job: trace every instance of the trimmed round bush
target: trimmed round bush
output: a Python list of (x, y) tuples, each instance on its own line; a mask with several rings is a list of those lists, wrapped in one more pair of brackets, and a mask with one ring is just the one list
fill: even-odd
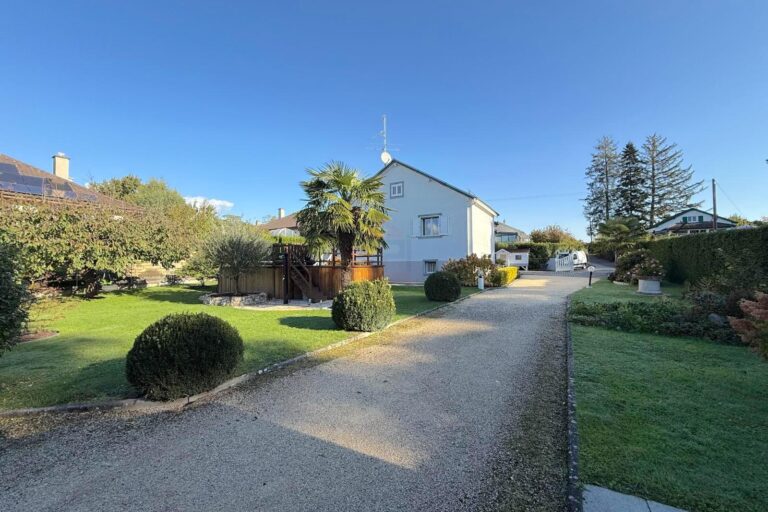
[(395, 305), (391, 287), (386, 279), (381, 280), (353, 282), (335, 297), (332, 306), (332, 317), (337, 326), (343, 330), (370, 332), (382, 329), (390, 323), (395, 315)]
[(429, 275), (425, 281), (424, 286), (425, 294), (428, 299), (434, 301), (439, 301), (448, 302), (457, 300), (461, 294), (461, 284), (459, 279), (453, 272), (438, 271)]
[(168, 315), (147, 327), (136, 339), (132, 348), (128, 353), (126, 363), (126, 375), (129, 382), (149, 398), (157, 400), (168, 400), (196, 394), (212, 389), (230, 377), (243, 357), (243, 341), (236, 329), (220, 318), (203, 313), (195, 314), (184, 313)]

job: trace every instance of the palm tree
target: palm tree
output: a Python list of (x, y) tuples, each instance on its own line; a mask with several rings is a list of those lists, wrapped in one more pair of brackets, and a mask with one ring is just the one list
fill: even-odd
[(319, 169), (309, 169), (310, 179), (301, 183), (307, 197), (305, 206), (297, 215), (299, 230), (312, 250), (330, 246), (339, 250), (342, 269), (342, 287), (346, 287), (352, 280), (352, 266), (354, 250), (359, 249), (372, 252), (385, 247), (383, 224), (389, 219), (388, 210), (384, 205), (385, 196), (382, 190), (382, 183), (379, 177), (362, 178), (358, 171), (340, 162), (331, 162)]

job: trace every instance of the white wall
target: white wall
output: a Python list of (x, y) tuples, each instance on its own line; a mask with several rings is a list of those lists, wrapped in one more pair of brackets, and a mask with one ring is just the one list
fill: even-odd
[[(424, 273), (424, 260), (437, 260), (439, 269), (442, 264), (450, 258), (456, 259), (465, 257), (472, 248), (468, 236), (469, 208), (470, 202), (469, 198), (449, 188), (422, 175), (395, 163), (381, 176), (384, 188), (386, 206), (392, 209), (389, 214), (391, 218), (384, 226), (386, 232), (385, 239), (389, 247), (384, 252), (385, 275), (395, 282), (411, 282), (422, 281), (427, 277)], [(441, 216), (441, 235), (436, 237), (422, 237), (420, 233), (420, 216), (436, 214)], [(390, 183), (403, 182), (403, 197), (390, 198)], [(492, 224), (491, 229), (489, 237), (492, 237)]]
[(472, 204), (470, 212), (472, 220), (471, 243), (470, 252), (480, 256), (493, 256), (495, 253), (495, 240), (493, 216), (488, 210), (476, 204)]
[[(695, 211), (686, 212), (676, 216), (653, 228), (652, 231), (658, 231), (666, 229), (674, 225), (682, 223), (684, 217), (696, 217), (698, 223), (698, 217), (700, 216), (704, 219), (700, 222), (711, 223), (713, 219), (713, 215), (709, 213), (693, 210)], [(730, 223), (731, 221), (718, 215), (718, 223)]]

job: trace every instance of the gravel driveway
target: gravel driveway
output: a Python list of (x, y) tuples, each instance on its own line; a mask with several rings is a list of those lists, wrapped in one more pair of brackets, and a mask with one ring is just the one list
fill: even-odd
[(201, 510), (330, 510), (472, 510), (505, 508), (511, 510), (561, 510), (565, 500), (565, 432), (564, 317), (565, 297), (586, 284), (585, 278), (532, 275), (518, 280), (512, 287), (489, 291), (425, 317), (401, 324), (333, 360), (262, 379), (183, 412), (142, 415), (116, 412), (70, 415), (66, 423), (23, 438), (0, 440), (0, 511)]

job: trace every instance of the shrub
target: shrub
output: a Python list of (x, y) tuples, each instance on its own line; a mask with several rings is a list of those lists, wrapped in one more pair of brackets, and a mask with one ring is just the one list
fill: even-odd
[(750, 346), (759, 354), (768, 360), (768, 294), (757, 292), (755, 298), (756, 300), (752, 301), (744, 299), (740, 302), (740, 306), (745, 318), (728, 317), (730, 324), (739, 335), (742, 341)]
[(616, 260), (615, 273), (615, 280), (622, 282), (632, 282), (632, 270), (651, 254), (647, 249), (638, 249), (627, 252), (621, 256)]
[(477, 282), (477, 272), (481, 271), (484, 276), (488, 276), (496, 267), (490, 257), (486, 256), (482, 257), (473, 254), (464, 258), (456, 260), (449, 260), (443, 265), (442, 270), (448, 272), (454, 273), (458, 278), (462, 286), (476, 286)]
[(449, 302), (457, 300), (461, 294), (461, 284), (457, 276), (451, 272), (439, 271), (429, 275), (425, 281), (424, 286), (425, 294), (428, 299), (434, 301), (440, 301)]
[(263, 262), (271, 257), (272, 246), (264, 236), (246, 227), (234, 226), (212, 236), (207, 242), (204, 248), (204, 258), (218, 270), (219, 275), (225, 275), (235, 281), (236, 294), (240, 295), (240, 277), (259, 266)]
[(386, 279), (381, 280), (353, 282), (334, 298), (332, 306), (332, 318), (338, 327), (345, 330), (369, 332), (379, 330), (387, 326), (395, 315), (395, 305), (391, 287)]
[(711, 322), (706, 315), (697, 314), (695, 310), (686, 304), (670, 300), (661, 299), (653, 302), (584, 303), (576, 300), (572, 303), (569, 312), (569, 320), (582, 325), (595, 326), (632, 332), (644, 332), (674, 336), (689, 336), (703, 338), (726, 343), (733, 343), (738, 341), (733, 330), (727, 326)]
[(196, 394), (213, 388), (229, 378), (243, 358), (243, 342), (237, 330), (222, 319), (203, 313), (195, 314), (184, 313), (169, 315), (150, 325), (137, 338), (127, 356), (126, 365), (126, 377), (132, 385), (151, 399), (168, 400)]
[(18, 275), (18, 265), (15, 251), (10, 246), (0, 243), (0, 355), (16, 343), (26, 323), (30, 298), (27, 288)]
[(491, 286), (505, 286), (513, 282), (518, 276), (518, 267), (514, 266), (510, 267), (497, 267), (492, 273), (490, 278), (490, 282)]
[(664, 275), (664, 270), (660, 262), (655, 258), (649, 255), (649, 256), (645, 258), (632, 269), (632, 276), (639, 278), (647, 277), (654, 278), (660, 278)]

